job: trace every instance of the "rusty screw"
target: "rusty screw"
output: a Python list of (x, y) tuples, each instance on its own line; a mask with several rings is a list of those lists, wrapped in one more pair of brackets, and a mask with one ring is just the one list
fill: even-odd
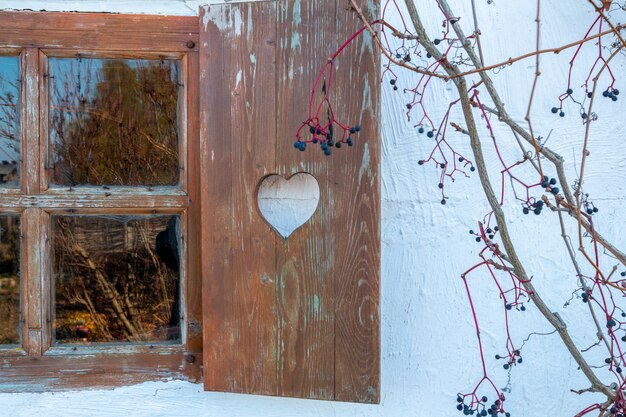
[(195, 42), (191, 40), (190, 40), (186, 42), (186, 46), (190, 49), (193, 49), (195, 46)]

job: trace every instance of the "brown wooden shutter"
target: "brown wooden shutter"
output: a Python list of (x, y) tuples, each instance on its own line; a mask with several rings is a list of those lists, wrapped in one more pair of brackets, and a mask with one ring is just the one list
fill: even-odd
[[(363, 126), (352, 148), (337, 150), (328, 158), (318, 148), (299, 153), (292, 145), (296, 130), (308, 114), (308, 100), (313, 81), (330, 54), (361, 26), (345, 0), (281, 0), (204, 6), (200, 12), (200, 96), (201, 132), (204, 376), (207, 390), (374, 403), (379, 402), (380, 376), (379, 279), (380, 275), (379, 58), (367, 33), (336, 60), (334, 100), (340, 119)], [(299, 171), (315, 175), (320, 187), (320, 203), (313, 217), (286, 240), (278, 236), (262, 217), (257, 206), (257, 189), (265, 175), (278, 174), (288, 178)], [(358, 0), (370, 18), (378, 13), (376, 2)]]

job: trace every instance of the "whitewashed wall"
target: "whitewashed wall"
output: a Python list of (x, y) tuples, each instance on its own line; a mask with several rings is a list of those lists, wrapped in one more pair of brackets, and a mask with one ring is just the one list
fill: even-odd
[[(207, 393), (198, 385), (176, 381), (144, 384), (107, 391), (91, 391), (44, 394), (0, 394), (0, 416), (122, 416), (214, 416), (218, 417), (357, 416), (379, 417), (420, 416), (455, 416), (456, 392), (469, 389), (481, 378), (474, 330), (459, 274), (474, 263), (479, 247), (467, 232), (487, 210), (477, 178), (461, 179), (449, 188), (451, 197), (446, 206), (440, 206), (437, 185), (438, 170), (416, 164), (429, 151), (427, 138), (417, 134), (403, 118), (404, 101), (385, 84), (383, 98), (383, 206), (382, 365), (382, 403), (378, 406)], [(578, 396), (569, 391), (588, 386), (556, 336), (533, 336), (523, 349), (525, 362), (510, 375), (509, 409), (515, 417), (571, 416), (593, 400), (593, 395)], [(591, 157), (586, 186), (600, 210), (595, 224), (623, 250), (626, 246), (626, 214), (623, 207), (626, 191), (626, 69), (623, 63), (614, 69), (620, 79), (617, 85), (625, 93), (616, 104), (600, 99), (599, 120), (592, 128)], [(576, 280), (567, 262), (558, 231), (554, 215), (523, 216), (518, 205), (506, 209), (529, 273), (551, 307), (561, 313), (582, 348), (596, 341), (579, 299), (565, 309)], [(477, 0), (487, 62), (496, 62), (534, 49), (534, 1), (498, 0), (491, 6), (484, 0)], [(544, 135), (554, 128), (549, 144), (571, 162), (581, 160), (574, 145), (582, 143), (582, 126), (578, 117), (556, 118), (549, 111), (565, 88), (566, 65), (556, 66), (554, 57), (546, 57), (535, 107), (537, 130)], [(0, 9), (67, 10), (189, 15), (195, 15), (200, 1), (52, 0), (0, 0)], [(593, 18), (585, 0), (543, 0), (543, 46), (556, 46), (575, 39)], [(475, 275), (470, 283), (477, 294), (483, 287), (489, 295), (476, 297), (489, 365), (499, 387), (507, 385), (507, 376), (492, 356), (503, 350), (502, 328), (499, 303), (485, 276)], [(508, 110), (522, 122), (533, 72), (531, 60), (500, 72), (498, 79)], [(526, 313), (513, 314), (514, 337), (521, 339), (532, 331), (545, 332), (549, 327), (531, 305)], [(426, 97), (433, 114), (440, 114), (453, 94), (451, 87), (436, 82)], [(419, 5), (433, 31), (439, 30), (441, 21), (432, 1), (418, 0)], [(453, 0), (458, 15), (470, 17), (469, 0)], [(510, 137), (504, 136), (506, 154), (518, 155)], [(470, 155), (466, 141), (459, 136), (455, 142)], [(558, 59), (563, 64), (572, 55), (565, 51)], [(496, 167), (496, 159), (490, 154), (487, 162)], [(496, 133), (506, 136), (507, 130), (500, 127)], [(598, 352), (598, 364), (604, 356)]]

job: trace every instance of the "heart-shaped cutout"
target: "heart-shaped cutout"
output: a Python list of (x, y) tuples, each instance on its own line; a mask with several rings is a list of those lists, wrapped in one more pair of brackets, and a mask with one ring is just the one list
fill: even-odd
[(316, 211), (319, 202), (320, 194), (319, 184), (313, 176), (307, 173), (298, 173), (286, 179), (278, 175), (271, 175), (264, 178), (259, 186), (258, 195), (258, 206), (261, 213), (266, 220), (275, 230), (279, 235), (285, 239), (310, 219)]

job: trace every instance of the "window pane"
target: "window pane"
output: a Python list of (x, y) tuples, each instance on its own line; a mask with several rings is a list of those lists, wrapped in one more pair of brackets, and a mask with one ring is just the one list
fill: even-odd
[(51, 76), (49, 83), (50, 114), (49, 119), (49, 161), (52, 169), (50, 179), (52, 184), (63, 185), (118, 185), (137, 186), (177, 185), (179, 181), (179, 147), (178, 126), (179, 118), (180, 62), (173, 60), (146, 60), (51, 58), (48, 63)]
[(19, 57), (13, 56), (2, 56), (0, 59), (0, 186), (17, 186), (19, 182), (20, 144), (20, 72)]
[(19, 215), (0, 215), (0, 345), (15, 344), (20, 344), (20, 331), (19, 327), (20, 321), (20, 219)]
[(54, 330), (57, 343), (126, 342), (153, 342), (173, 340), (180, 340), (180, 327), (179, 216), (88, 216), (54, 216), (52, 221), (53, 235)]

